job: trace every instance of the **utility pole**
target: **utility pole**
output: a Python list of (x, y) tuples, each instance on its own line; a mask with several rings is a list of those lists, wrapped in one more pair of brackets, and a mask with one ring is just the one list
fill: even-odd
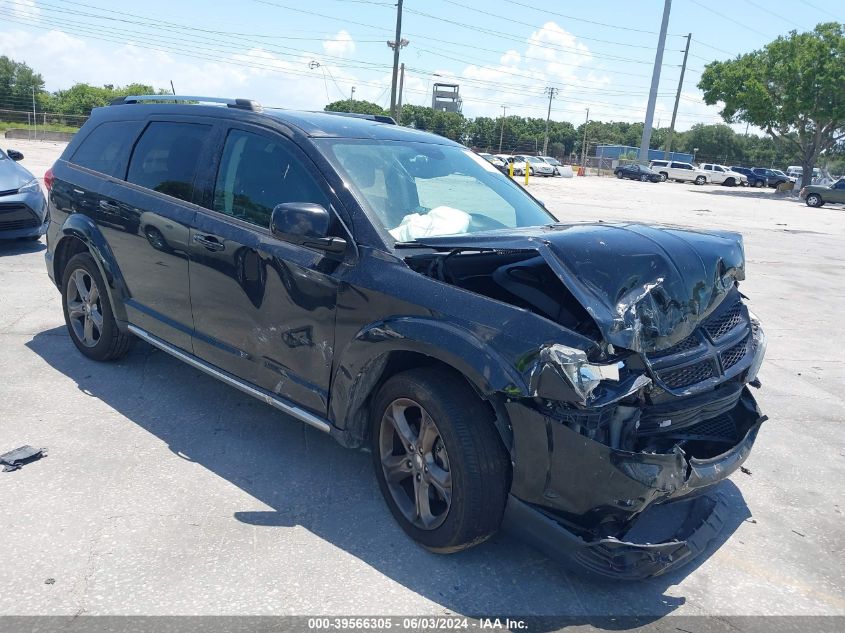
[(354, 101), (354, 97), (355, 91), (356, 90), (355, 86), (352, 86), (351, 88), (350, 101)]
[(35, 92), (35, 88), (33, 85), (32, 90), (32, 96), (33, 118), (33, 135), (35, 140), (37, 140), (37, 126), (36, 109)]
[(403, 62), (400, 66), (400, 76), (399, 80), (398, 101), (396, 120), (397, 124), (399, 124), (401, 120), (401, 116), (403, 99), (403, 88), (404, 82), (405, 66)]
[(670, 155), (671, 147), (673, 139), (674, 129), (684, 78), (691, 38), (691, 33), (689, 33), (687, 38), (678, 86), (673, 111), (670, 127), (667, 138), (664, 159), (668, 160)]
[(176, 93), (174, 84), (172, 80), (170, 80), (172, 93), (174, 95), (176, 95)]
[(503, 133), (506, 115), (507, 105), (502, 105), (503, 112), (501, 129), (500, 133), (499, 152), (501, 155), (502, 151)]
[(393, 50), (394, 55), (392, 77), (390, 107), (390, 113), (393, 118), (397, 117), (396, 109), (397, 85), (399, 66), (399, 59), (400, 49), (403, 45), (401, 37), (401, 27), (403, 4), (403, 0), (398, 0), (397, 8), (395, 40), (387, 43)]
[[(587, 149), (586, 145), (587, 135), (587, 130), (589, 119), (589, 108), (586, 109), (586, 114), (582, 147), (582, 169), (586, 170), (586, 161)], [(586, 171), (584, 172), (586, 176)]]
[(654, 65), (651, 85), (641, 143), (639, 158), (640, 163), (648, 163), (649, 149), (655, 107), (665, 45), (666, 36), (671, 6), (671, 0), (664, 0), (664, 8)]
[(543, 151), (543, 156), (547, 155), (550, 115), (551, 106), (553, 98), (554, 98), (560, 89), (553, 87), (549, 86), (551, 87), (546, 87), (544, 92), (549, 95), (549, 103), (547, 112), (547, 116), (545, 128)]

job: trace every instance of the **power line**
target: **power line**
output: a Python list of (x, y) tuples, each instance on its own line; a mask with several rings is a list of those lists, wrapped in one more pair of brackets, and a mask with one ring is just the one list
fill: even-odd
[(743, 23), (742, 21), (738, 21), (731, 17), (719, 12), (712, 8), (696, 0), (688, 0), (703, 9), (735, 25), (762, 36), (766, 38), (771, 38), (768, 35)]

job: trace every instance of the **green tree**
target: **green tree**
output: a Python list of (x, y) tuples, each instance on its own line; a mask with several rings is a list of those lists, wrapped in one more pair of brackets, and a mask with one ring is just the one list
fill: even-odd
[(773, 138), (793, 145), (800, 154), (803, 171), (803, 186), (810, 182), (813, 168), (821, 153), (831, 149), (845, 136), (845, 33), (845, 25), (837, 23), (825, 23), (806, 33), (791, 32), (787, 37), (780, 37), (763, 48), (729, 61), (707, 63), (699, 85), (707, 104), (725, 103), (720, 115), (727, 122), (745, 121), (763, 129)]
[(121, 96), (159, 94), (169, 94), (169, 91), (161, 90), (157, 91), (151, 86), (137, 83), (115, 88), (110, 85), (100, 87), (82, 83), (78, 83), (66, 90), (56, 91), (52, 96), (47, 107), (52, 113), (88, 116), (93, 108), (107, 105), (114, 99)]
[(0, 109), (11, 110), (21, 110), (32, 111), (33, 87), (35, 90), (36, 99), (41, 110), (46, 97), (43, 78), (24, 62), (17, 62), (6, 56), (0, 56)]
[(377, 104), (370, 101), (346, 99), (347, 100), (336, 101), (325, 106), (324, 110), (332, 112), (342, 112), (372, 115), (388, 115), (387, 111)]

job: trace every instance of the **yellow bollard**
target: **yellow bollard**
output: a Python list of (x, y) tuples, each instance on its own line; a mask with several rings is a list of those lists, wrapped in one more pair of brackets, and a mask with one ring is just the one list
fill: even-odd
[(514, 163), (512, 160), (509, 164), (509, 177), (513, 179), (514, 175)]
[(527, 185), (529, 184), (529, 172), (530, 170), (528, 161), (526, 161), (524, 167), (524, 174), (525, 178), (524, 180), (524, 184)]

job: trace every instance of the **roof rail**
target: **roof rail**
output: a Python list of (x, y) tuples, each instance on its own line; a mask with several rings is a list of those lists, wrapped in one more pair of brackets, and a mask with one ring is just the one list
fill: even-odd
[(234, 108), (255, 111), (259, 112), (263, 110), (262, 106), (257, 102), (252, 100), (240, 98), (235, 99), (214, 97), (173, 95), (136, 95), (114, 98), (109, 105), (135, 104), (145, 102), (189, 102), (225, 104), (228, 108)]
[(396, 121), (391, 117), (386, 115), (370, 114), (364, 114), (333, 111), (321, 111), (322, 113), (327, 114), (376, 121), (382, 123), (396, 125)]

